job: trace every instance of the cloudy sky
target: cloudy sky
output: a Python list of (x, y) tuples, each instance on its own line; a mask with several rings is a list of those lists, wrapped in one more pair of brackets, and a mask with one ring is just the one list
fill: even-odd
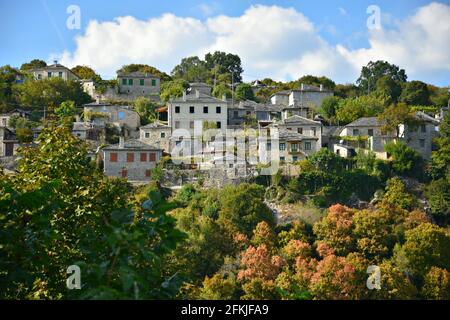
[[(2, 36), (2, 49), (0, 53), (0, 64), (16, 66), (33, 58), (39, 58), (50, 62), (56, 59), (70, 68), (78, 64), (91, 66), (105, 78), (113, 78), (117, 69), (127, 63), (146, 63), (169, 73), (182, 57), (197, 55), (203, 57), (205, 53), (217, 50), (238, 54), (242, 58), (245, 81), (270, 77), (277, 80), (292, 80), (306, 74), (325, 75), (340, 83), (354, 82), (358, 76), (361, 66), (372, 60), (384, 59), (405, 69), (410, 80), (420, 80), (443, 86), (450, 86), (450, 0), (435, 2), (416, 0), (376, 1), (355, 0), (299, 1), (252, 1), (246, 0), (210, 1), (179, 0), (154, 1), (123, 0), (119, 1), (55, 0), (22, 0), (8, 1), (0, 0), (0, 24)], [(71, 5), (79, 7), (80, 27), (76, 25)], [(380, 19), (377, 25), (377, 9)]]

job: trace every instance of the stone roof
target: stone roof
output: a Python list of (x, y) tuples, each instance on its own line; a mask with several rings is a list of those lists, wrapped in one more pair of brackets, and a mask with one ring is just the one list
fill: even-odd
[(227, 102), (220, 99), (207, 95), (203, 93), (199, 92), (198, 97), (196, 92), (191, 92), (187, 94), (186, 95), (186, 101), (181, 97), (177, 97), (175, 98), (170, 102), (175, 103), (198, 102), (201, 103), (205, 102), (208, 103), (219, 103), (224, 104)]
[(104, 127), (95, 123), (79, 122), (75, 122), (74, 121), (72, 130), (75, 131), (86, 131), (92, 129), (99, 129)]
[(255, 106), (255, 111), (262, 111), (277, 112), (281, 112), (285, 106), (280, 104), (261, 103), (260, 103), (256, 105)]
[(321, 123), (321, 122), (310, 119), (298, 115), (294, 115), (292, 116), (287, 118), (282, 121), (282, 124), (284, 124), (299, 123), (304, 124), (315, 124), (320, 125)]
[(151, 73), (146, 73), (138, 71), (136, 71), (127, 73), (122, 72), (118, 72), (117, 75), (118, 77), (137, 78), (159, 78), (159, 77)]
[(309, 136), (301, 134), (300, 134), (297, 132), (290, 130), (285, 130), (281, 129), (280, 131), (279, 129), (279, 139), (288, 140), (300, 140), (298, 141), (305, 140), (318, 140), (318, 137)]
[(420, 120), (433, 123), (433, 124), (437, 125), (441, 122), (439, 120), (421, 111), (417, 111), (415, 116)]
[(167, 125), (159, 122), (153, 122), (155, 123), (151, 123), (144, 126), (141, 126), (140, 129), (159, 129), (163, 128), (170, 129), (170, 126)]
[(377, 118), (378, 117), (362, 117), (346, 125), (346, 127), (373, 127), (382, 126), (382, 123), (379, 122)]
[(104, 150), (161, 150), (163, 149), (157, 147), (140, 141), (136, 139), (128, 139), (130, 140), (125, 140), (122, 147), (119, 142), (119, 144), (110, 145), (104, 148)]

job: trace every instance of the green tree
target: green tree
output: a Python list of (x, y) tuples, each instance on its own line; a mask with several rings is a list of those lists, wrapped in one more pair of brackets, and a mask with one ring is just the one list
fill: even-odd
[(171, 98), (179, 97), (183, 95), (183, 91), (189, 88), (189, 83), (186, 81), (182, 79), (176, 79), (176, 80), (164, 82), (161, 86), (161, 91), (160, 96), (162, 101), (167, 101)]
[(237, 100), (255, 100), (255, 98), (251, 85), (243, 83), (240, 83), (236, 88), (235, 96)]
[(143, 97), (138, 97), (134, 102), (134, 109), (139, 115), (141, 120), (141, 124), (144, 125), (151, 123), (157, 120), (156, 104), (152, 102), (149, 98)]
[(71, 71), (75, 74), (81, 79), (91, 79), (95, 81), (95, 82), (99, 82), (102, 80), (100, 76), (90, 67), (88, 66), (84, 66), (78, 65), (71, 69)]
[(379, 60), (374, 62), (370, 61), (367, 65), (362, 67), (360, 76), (356, 82), (362, 92), (370, 92), (375, 90), (377, 82), (381, 77), (387, 76), (393, 80), (402, 83), (406, 81), (407, 77), (404, 69), (401, 69), (397, 66), (386, 61)]
[(306, 75), (299, 78), (296, 82), (299, 84), (303, 83), (305, 84), (312, 85), (318, 87), (320, 87), (320, 85), (323, 85), (323, 87), (330, 90), (334, 90), (335, 86), (336, 86), (335, 82), (328, 78), (324, 76), (319, 77), (311, 75)]
[(429, 185), (426, 188), (425, 194), (429, 204), (432, 213), (435, 218), (439, 218), (445, 220), (449, 218), (450, 214), (450, 184), (448, 180), (444, 178), (439, 179), (431, 181)]
[(23, 63), (20, 68), (21, 70), (26, 71), (33, 69), (42, 68), (47, 66), (47, 64), (45, 61), (38, 59), (34, 59), (27, 63)]
[(189, 82), (206, 82), (210, 75), (208, 68), (206, 67), (206, 63), (197, 56), (193, 56), (191, 57), (183, 58), (180, 64), (174, 67), (171, 74), (174, 79), (181, 79), (185, 80)]
[(339, 122), (343, 124), (352, 122), (362, 117), (369, 117), (376, 116), (382, 112), (383, 112), (386, 103), (384, 99), (373, 95), (368, 96), (362, 96), (354, 98), (349, 98), (340, 100), (336, 112), (336, 117)]
[[(162, 258), (174, 249), (183, 236), (175, 227), (175, 221), (158, 208), (146, 205), (138, 216), (129, 209), (127, 196), (130, 187), (122, 180), (105, 178), (87, 158), (87, 146), (74, 137), (69, 130), (63, 127), (49, 127), (39, 136), (37, 147), (23, 149), (18, 174), (11, 177), (0, 174), (0, 229), (0, 294), (1, 298), (40, 299), (145, 299), (172, 298), (178, 290), (178, 277), (166, 274), (162, 266)], [(66, 269), (76, 263), (82, 271), (83, 290), (66, 290)]]
[(335, 119), (336, 115), (336, 111), (340, 102), (341, 98), (337, 96), (329, 96), (331, 97), (327, 97), (322, 101), (322, 105), (319, 109), (319, 114), (323, 116), (326, 121), (333, 122)]
[(403, 209), (410, 210), (416, 205), (416, 200), (413, 195), (406, 191), (405, 185), (401, 179), (397, 177), (393, 177), (387, 181), (386, 191), (383, 197), (382, 203), (389, 205), (396, 206)]
[(398, 246), (395, 251), (395, 257), (398, 264), (408, 272), (414, 276), (423, 279), (432, 267), (436, 267), (446, 269), (450, 269), (450, 237), (444, 229), (430, 223), (423, 223), (413, 229), (406, 231), (405, 236), (406, 241), (402, 246)]
[(77, 114), (77, 110), (74, 101), (65, 101), (60, 104), (60, 106), (54, 109), (54, 113), (58, 116), (61, 122), (65, 122), (72, 123), (73, 121), (73, 117)]
[(391, 156), (393, 160), (392, 167), (397, 174), (408, 174), (413, 175), (418, 173), (414, 170), (421, 167), (422, 160), (421, 156), (413, 149), (409, 147), (405, 144), (401, 142), (393, 142), (386, 143), (384, 147), (385, 151)]
[(162, 82), (171, 81), (172, 79), (170, 76), (154, 67), (144, 64), (130, 64), (122, 66), (118, 71), (117, 69), (117, 73), (127, 73), (136, 72), (138, 71), (144, 73), (149, 73), (157, 76), (160, 77), (160, 78)]
[(424, 284), (421, 292), (424, 298), (432, 300), (450, 300), (450, 274), (448, 270), (436, 267), (431, 267), (429, 271), (426, 275), (424, 280)]
[(234, 54), (218, 51), (213, 52), (215, 53), (206, 53), (205, 58), (206, 67), (210, 70), (217, 68), (218, 73), (223, 74), (228, 73), (233, 74), (234, 82), (239, 83), (243, 80), (241, 75), (243, 71), (241, 64), (241, 60), (239, 56)]
[(225, 94), (226, 98), (231, 98), (232, 96), (232, 92), (230, 88), (225, 84), (224, 83), (220, 83), (213, 88), (212, 93), (213, 96), (219, 99), (222, 99)]
[(44, 106), (55, 108), (65, 101), (74, 101), (76, 105), (82, 105), (92, 101), (91, 97), (84, 91), (81, 85), (78, 81), (66, 81), (58, 77), (39, 80), (29, 80), (22, 84), (13, 86), (13, 94), (19, 103), (34, 108), (41, 108)]
[(426, 84), (420, 81), (412, 81), (404, 84), (402, 92), (400, 96), (400, 101), (410, 105), (430, 105), (430, 93)]
[(383, 96), (388, 98), (388, 103), (393, 103), (397, 102), (398, 99), (402, 91), (402, 90), (401, 86), (399, 82), (394, 80), (391, 76), (386, 75), (379, 78), (376, 83), (376, 89), (375, 91), (378, 95)]

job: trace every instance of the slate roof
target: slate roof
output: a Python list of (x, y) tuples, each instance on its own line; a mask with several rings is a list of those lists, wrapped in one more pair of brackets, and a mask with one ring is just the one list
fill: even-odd
[(159, 78), (159, 77), (151, 73), (144, 73), (139, 71), (136, 71), (127, 73), (122, 72), (118, 72), (117, 75), (118, 77), (137, 78)]
[(136, 139), (130, 139), (124, 141), (124, 146), (122, 147), (118, 144), (110, 145), (104, 148), (104, 150), (162, 150), (162, 149), (152, 145), (145, 143), (142, 142)]
[(371, 127), (382, 126), (382, 123), (379, 122), (377, 118), (378, 117), (362, 117), (346, 125), (346, 127)]
[(151, 123), (144, 126), (141, 126), (140, 129), (152, 129), (167, 128), (171, 128), (167, 125), (163, 124), (159, 122), (153, 122), (155, 123)]
[(318, 140), (318, 137), (309, 136), (301, 134), (300, 134), (297, 132), (290, 130), (279, 129), (279, 139), (288, 140), (300, 140), (298, 141), (305, 140)]
[(184, 101), (182, 96), (174, 98), (171, 102), (174, 103), (198, 102), (200, 103), (204, 102), (209, 103), (219, 103), (223, 104), (227, 102), (222, 100), (199, 92), (198, 98), (196, 92), (186, 93), (186, 101)]
[(287, 118), (283, 120), (283, 124), (299, 123), (306, 124), (315, 124), (320, 125), (321, 123), (321, 122), (310, 119), (298, 115), (294, 115), (292, 116)]

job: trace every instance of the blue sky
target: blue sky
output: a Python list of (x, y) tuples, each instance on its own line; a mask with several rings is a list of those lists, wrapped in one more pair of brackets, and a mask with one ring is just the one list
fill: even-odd
[[(0, 5), (0, 20), (3, 48), (0, 52), (0, 64), (19, 66), (30, 59), (37, 58), (49, 61), (51, 57), (66, 54), (62, 60), (68, 64), (90, 64), (106, 78), (114, 76), (114, 71), (127, 62), (146, 62), (169, 73), (183, 54), (203, 53), (207, 49), (228, 49), (239, 54), (244, 41), (235, 43), (232, 39), (223, 39), (221, 33), (221, 19), (214, 19), (220, 15), (230, 18), (241, 18), (235, 25), (241, 26), (246, 24), (247, 19), (264, 19), (264, 15), (269, 17), (274, 8), (293, 9), (292, 28), (283, 26), (282, 12), (276, 13), (273, 20), (267, 19), (264, 24), (270, 26), (272, 22), (280, 32), (268, 38), (267, 44), (286, 35), (285, 41), (280, 42), (280, 57), (285, 51), (290, 53), (285, 65), (273, 58), (265, 58), (277, 54), (267, 50), (255, 57), (248, 49), (242, 48), (242, 57), (247, 80), (271, 75), (275, 78), (288, 80), (306, 73), (315, 72), (333, 77), (342, 82), (353, 82), (359, 63), (369, 58), (391, 58), (402, 65), (411, 77), (441, 85), (450, 85), (449, 57), (436, 57), (444, 67), (434, 66), (428, 69), (414, 62), (414, 56), (403, 59), (394, 47), (396, 36), (404, 38), (405, 51), (410, 46), (407, 42), (415, 35), (423, 38), (424, 34), (405, 34), (410, 24), (423, 26), (423, 21), (430, 23), (435, 15), (440, 19), (448, 18), (441, 12), (450, 9), (450, 1), (439, 1), (439, 5), (418, 16), (418, 10), (430, 7), (430, 1), (416, 0), (376, 1), (340, 1), (336, 0), (318, 1), (245, 1), (241, 0), (217, 1), (144, 1), (130, 0), (124, 1), (30, 0), (2, 1)], [(128, 46), (128, 34), (125, 29), (123, 41), (118, 40), (114, 47), (109, 43), (103, 43), (105, 35), (113, 36), (106, 23), (115, 21), (117, 17), (130, 16), (135, 19), (130, 23), (148, 22), (154, 19), (155, 23), (149, 24), (148, 38), (145, 33), (140, 35), (142, 41), (155, 41), (154, 46), (166, 46), (163, 38), (152, 38), (153, 32), (151, 28), (176, 28), (167, 22), (158, 21), (166, 13), (170, 13), (179, 18), (193, 18), (198, 25), (191, 25), (193, 37), (202, 39), (196, 47), (184, 48), (177, 47), (178, 40), (165, 49), (165, 58), (153, 53), (125, 54), (112, 58), (106, 64), (91, 57), (103, 49), (118, 51), (131, 49), (135, 52), (145, 51), (147, 47), (140, 48), (138, 44)], [(371, 36), (366, 24), (368, 16), (366, 9), (372, 3), (380, 7), (384, 33)], [(70, 30), (65, 26), (69, 14), (65, 11), (69, 5), (78, 5), (81, 12), (81, 30)], [(296, 14), (313, 26), (313, 32), (306, 26), (305, 33), (310, 40), (303, 43), (299, 35), (288, 32), (302, 32), (302, 25), (295, 26)], [(438, 36), (424, 32), (430, 38), (429, 49), (425, 52), (432, 52)], [(371, 45), (370, 39), (389, 42), (391, 46), (385, 50), (383, 46)], [(267, 11), (251, 13), (248, 9), (258, 4)], [(101, 27), (93, 27), (90, 33), (88, 25), (93, 20), (99, 21)], [(313, 60), (312, 55), (327, 61), (326, 66), (320, 66), (320, 60)], [(239, 33), (228, 30), (229, 36), (238, 37)], [(441, 32), (445, 33), (449, 24), (447, 20)], [(290, 40), (301, 43), (301, 47), (295, 47)], [(133, 28), (128, 24), (119, 24), (121, 28)], [(256, 32), (254, 36), (265, 37), (265, 33)], [(85, 40), (78, 43), (74, 40), (76, 36)], [(450, 33), (447, 37), (441, 42), (450, 42)], [(184, 33), (177, 28), (172, 34)], [(444, 50), (449, 47), (445, 45), (435, 50)], [(353, 71), (346, 74), (350, 64)], [(207, 22), (212, 19), (213, 23), (213, 27)], [(258, 43), (264, 48), (266, 43)], [(389, 34), (390, 29), (397, 33)], [(368, 52), (359, 52), (366, 48)], [(428, 64), (425, 59), (421, 64)], [(450, 56), (449, 49), (445, 54)]]

